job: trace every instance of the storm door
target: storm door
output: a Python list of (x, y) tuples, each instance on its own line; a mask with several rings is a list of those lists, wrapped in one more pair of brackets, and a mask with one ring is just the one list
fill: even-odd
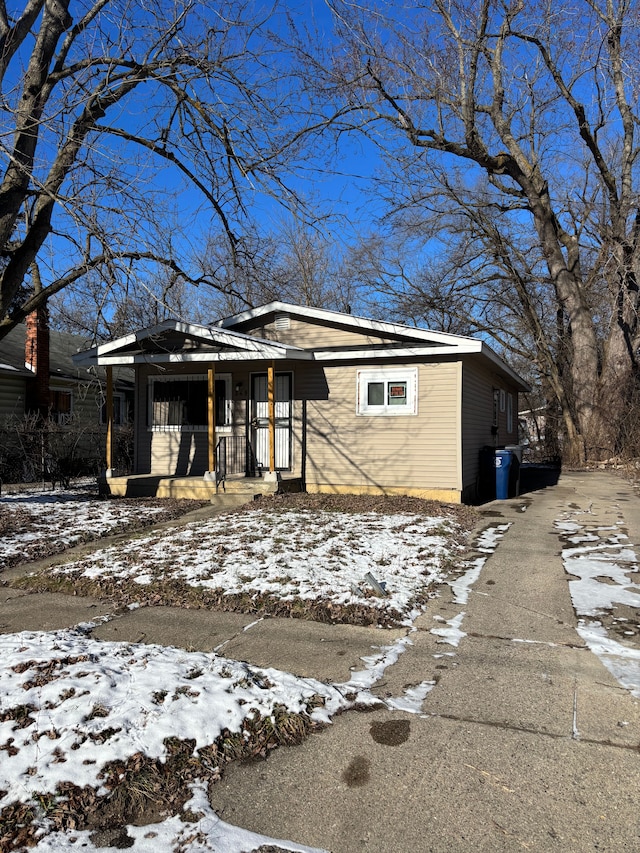
[[(276, 470), (291, 470), (292, 403), (291, 397), (292, 385), (292, 373), (276, 373), (275, 378), (275, 464)], [(270, 470), (268, 375), (260, 373), (251, 375), (251, 426), (252, 442), (258, 466), (262, 470)]]

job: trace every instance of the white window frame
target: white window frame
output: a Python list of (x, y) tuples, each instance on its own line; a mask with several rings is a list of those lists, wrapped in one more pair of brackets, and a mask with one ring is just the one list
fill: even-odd
[[(154, 424), (154, 389), (155, 383), (164, 383), (174, 381), (203, 381), (207, 387), (208, 378), (207, 374), (173, 374), (169, 375), (149, 377), (148, 388), (148, 430), (152, 432), (206, 432), (209, 424)], [(224, 424), (216, 425), (216, 433), (228, 433), (232, 432), (233, 416), (232, 374), (228, 373), (221, 374), (215, 373), (215, 381), (225, 381), (225, 409)]]
[[(361, 416), (416, 416), (418, 411), (417, 400), (417, 384), (418, 368), (394, 368), (366, 369), (357, 371), (356, 395), (356, 415)], [(402, 405), (389, 405), (389, 385), (406, 383), (406, 403)], [(369, 405), (367, 389), (370, 383), (384, 383), (384, 403), (380, 405)]]

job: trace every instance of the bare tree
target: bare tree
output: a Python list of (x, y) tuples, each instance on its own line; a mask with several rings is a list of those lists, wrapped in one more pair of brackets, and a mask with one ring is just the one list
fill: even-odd
[[(106, 285), (140, 274), (153, 277), (161, 266), (182, 280), (202, 281), (190, 259), (197, 251), (198, 231), (207, 232), (215, 221), (233, 253), (248, 201), (259, 191), (271, 192), (294, 206), (296, 197), (284, 184), (284, 172), (301, 152), (302, 139), (314, 124), (307, 110), (299, 111), (281, 54), (286, 49), (269, 34), (269, 15), (245, 0), (202, 3), (195, 0), (90, 0), (26, 0), (23, 10), (13, 15), (0, 2), (0, 78), (2, 114), (0, 149), (5, 171), (0, 177), (0, 337), (46, 300), (91, 274)], [(43, 287), (36, 291), (31, 273), (37, 263)]]
[(296, 218), (281, 218), (266, 234), (255, 228), (245, 231), (232, 256), (226, 241), (211, 239), (202, 260), (202, 276), (216, 281), (217, 295), (210, 300), (212, 315), (229, 314), (275, 300), (348, 312), (357, 303), (358, 287), (349, 265), (351, 248), (335, 239), (327, 222), (323, 231)]
[[(426, 211), (442, 225), (429, 250), (440, 255), (430, 293), (451, 316), (465, 316), (475, 328), (506, 329), (505, 347), (534, 353), (539, 371), (562, 409), (569, 456), (576, 460), (604, 457), (620, 449), (620, 428), (637, 381), (639, 232), (638, 179), (638, 4), (630, 0), (548, 0), (526, 3), (522, 0), (434, 0), (430, 7), (416, 3), (371, 9), (338, 0), (331, 0), (341, 42), (333, 57), (315, 56), (313, 84), (334, 100), (341, 94), (351, 111), (349, 124), (343, 120), (339, 130), (364, 132), (388, 157), (386, 181), (392, 211), (406, 221), (410, 211)], [(445, 273), (446, 260), (462, 279), (456, 283)]]

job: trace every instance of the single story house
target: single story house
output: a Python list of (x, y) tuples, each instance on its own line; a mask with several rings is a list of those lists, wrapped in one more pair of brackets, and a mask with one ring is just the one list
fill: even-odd
[[(518, 392), (529, 390), (525, 382), (481, 340), (363, 318), (333, 311), (274, 301), (206, 326), (170, 320), (75, 355), (74, 362), (106, 368), (108, 380), (114, 367), (135, 369), (134, 426), (134, 475), (156, 485), (167, 478), (195, 478), (215, 491), (233, 477), (262, 477), (266, 480), (294, 480), (307, 492), (402, 494), (455, 502), (477, 499), (482, 449), (517, 443)], [(128, 477), (125, 488), (110, 463), (112, 456), (107, 447), (107, 482), (113, 494), (135, 494)]]

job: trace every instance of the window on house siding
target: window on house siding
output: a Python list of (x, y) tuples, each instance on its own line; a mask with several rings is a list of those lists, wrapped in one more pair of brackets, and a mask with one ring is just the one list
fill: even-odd
[(72, 415), (72, 390), (50, 389), (50, 418), (54, 423), (63, 424), (69, 423)]
[(513, 431), (513, 396), (510, 392), (507, 396), (507, 411), (506, 415), (507, 419), (507, 432), (510, 433)]
[[(206, 431), (208, 426), (208, 378), (200, 375), (175, 378), (166, 377), (150, 379), (150, 414), (149, 421), (152, 428), (157, 431), (174, 431), (178, 430), (197, 431)], [(215, 379), (215, 421), (217, 427), (224, 427), (231, 424), (232, 407), (231, 386), (231, 376), (226, 374)]]
[(417, 411), (417, 369), (389, 369), (376, 370), (360, 370), (357, 374), (357, 415), (414, 415)]

